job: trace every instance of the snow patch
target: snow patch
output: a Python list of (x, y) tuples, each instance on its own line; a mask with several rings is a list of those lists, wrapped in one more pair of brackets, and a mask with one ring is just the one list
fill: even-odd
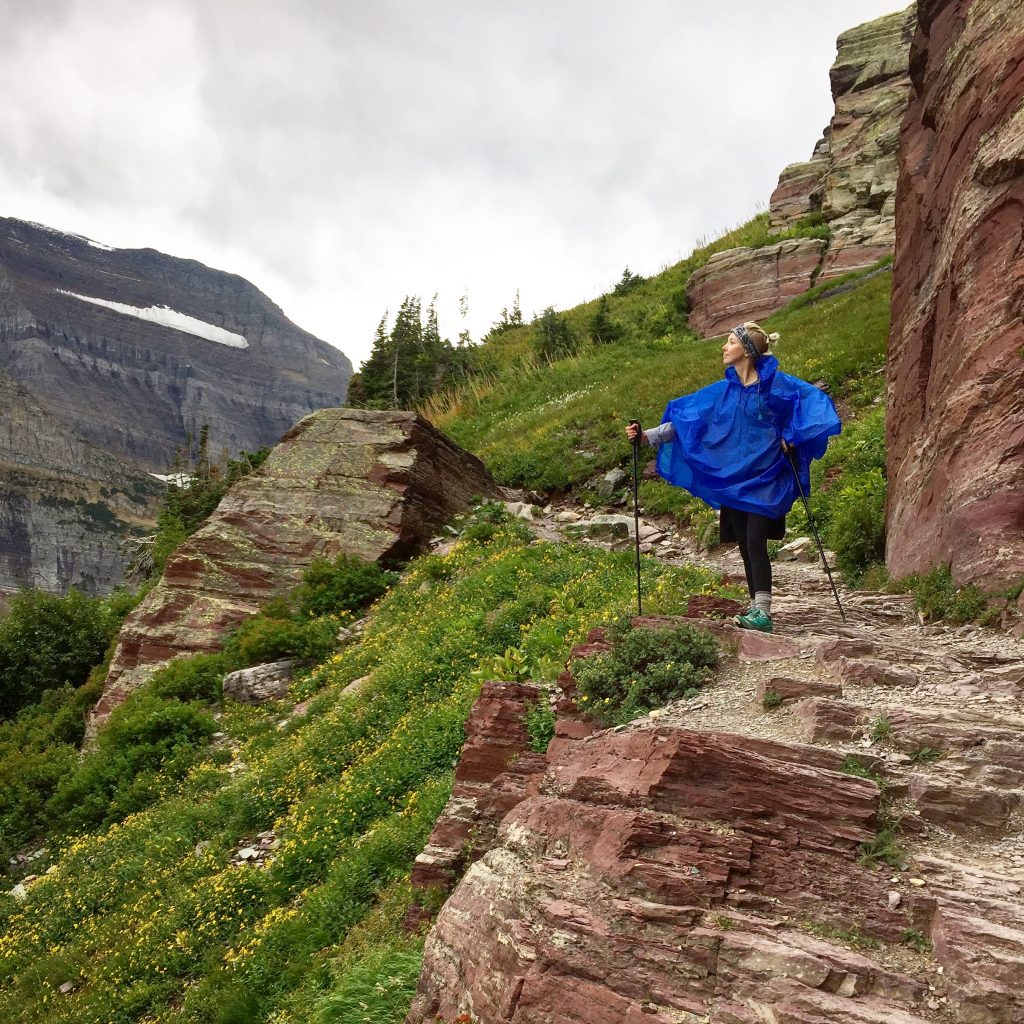
[(152, 306), (141, 308), (108, 300), (87, 296), (64, 290), (58, 290), (63, 294), (131, 316), (188, 334), (235, 348), (244, 349), (249, 347), (248, 341), (241, 335), (237, 334), (174, 310), (167, 306)]
[(148, 475), (162, 482), (173, 484), (179, 487), (184, 487), (194, 479), (191, 475), (183, 473), (169, 474), (160, 474), (150, 472)]

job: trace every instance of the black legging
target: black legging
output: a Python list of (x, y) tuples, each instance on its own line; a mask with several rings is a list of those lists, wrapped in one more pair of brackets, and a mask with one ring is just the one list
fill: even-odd
[(772, 592), (772, 572), (767, 550), (767, 540), (773, 521), (762, 515), (741, 511), (723, 506), (721, 510), (722, 514), (728, 516), (731, 528), (737, 540), (744, 566), (749, 591), (752, 600), (756, 592)]

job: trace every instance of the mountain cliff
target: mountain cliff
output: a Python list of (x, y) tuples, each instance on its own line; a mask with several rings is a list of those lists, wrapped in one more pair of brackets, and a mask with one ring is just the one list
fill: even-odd
[[(72, 584), (90, 590), (107, 590), (121, 578), (124, 556), (117, 551), (117, 538), (135, 525), (152, 520), (154, 491), (145, 474), (166, 472), (176, 450), (206, 424), (211, 454), (272, 445), (295, 422), (315, 409), (342, 404), (352, 366), (341, 352), (294, 326), (271, 300), (242, 278), (150, 250), (118, 250), (38, 225), (0, 217), (0, 367), (13, 416), (0, 437), (0, 589), (29, 584), (60, 590)], [(51, 513), (56, 501), (78, 506), (62, 520)], [(91, 514), (80, 515), (83, 506), (95, 506)]]
[(1024, 10), (1019, 5), (939, 2), (924, 3), (910, 61), (914, 95), (901, 131), (897, 242), (887, 380), (888, 394), (887, 441), (891, 487), (888, 514), (887, 562), (894, 573), (905, 574), (939, 562), (951, 563), (956, 581), (1011, 585), (1024, 573), (1024, 287)]

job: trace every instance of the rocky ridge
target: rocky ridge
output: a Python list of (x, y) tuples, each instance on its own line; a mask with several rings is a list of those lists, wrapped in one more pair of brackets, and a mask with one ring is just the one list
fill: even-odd
[[(753, 634), (705, 616), (717, 609), (715, 600), (693, 598), (688, 621), (709, 627), (735, 649), (714, 682), (692, 700), (678, 702), (624, 727), (602, 729), (575, 705), (571, 673), (560, 678), (556, 735), (545, 757), (528, 753), (522, 712), (542, 691), (528, 683), (488, 683), (471, 717), (453, 795), (414, 871), (414, 884), (447, 888), (465, 871), (428, 936), (422, 978), (407, 1024), (445, 1020), (583, 1022), (653, 1021), (719, 1024), (919, 1024), (923, 1021), (1004, 1024), (1024, 1022), (1024, 741), (1024, 652), (1016, 639), (987, 629), (920, 625), (907, 597), (840, 590), (848, 622), (842, 623), (821, 570), (811, 563), (776, 563), (775, 634)], [(686, 537), (655, 523), (642, 523), (641, 535), (665, 559), (702, 560)], [(555, 539), (580, 513), (554, 509), (532, 520), (539, 536)], [(734, 576), (740, 559), (726, 550), (707, 561)], [(595, 630), (576, 658), (604, 649), (603, 634)], [(654, 618), (636, 624), (658, 629), (674, 620)]]
[(120, 632), (102, 695), (89, 719), (90, 736), (111, 712), (159, 666), (176, 657), (219, 650), (226, 631), (258, 611), (270, 598), (300, 583), (302, 571), (316, 558), (346, 553), (371, 561), (407, 558), (424, 544), (438, 526), (469, 506), (472, 497), (494, 495), (497, 489), (482, 463), (412, 412), (386, 412), (344, 408), (324, 410), (307, 417), (289, 431), (258, 470), (234, 484), (208, 521), (169, 558), (159, 583), (127, 618)]
[(770, 226), (775, 233), (789, 230), (808, 217), (819, 216), (830, 227), (830, 240), (807, 239), (787, 240), (756, 249), (738, 248), (719, 253), (692, 275), (687, 287), (690, 326), (704, 336), (719, 336), (735, 322), (767, 316), (813, 285), (871, 265), (893, 252), (895, 240), (895, 202), (900, 122), (907, 106), (910, 84), (908, 69), (910, 41), (916, 20), (916, 8), (912, 7), (841, 33), (830, 76), (835, 112), (809, 160), (785, 167), (770, 201)]
[(34, 585), (59, 590), (71, 585), (103, 593), (121, 580), (124, 562), (117, 541), (138, 524), (153, 525), (156, 489), (149, 473), (166, 473), (176, 450), (206, 424), (213, 456), (272, 445), (291, 425), (313, 410), (342, 403), (352, 366), (341, 352), (292, 325), (277, 306), (244, 279), (150, 250), (118, 250), (35, 224), (0, 217), (0, 387), (13, 402), (12, 424), (0, 436), (0, 588)]

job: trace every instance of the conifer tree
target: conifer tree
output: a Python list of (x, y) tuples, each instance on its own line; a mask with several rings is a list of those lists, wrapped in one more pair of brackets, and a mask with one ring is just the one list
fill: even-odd
[(602, 295), (597, 310), (590, 322), (589, 329), (590, 340), (595, 344), (606, 344), (620, 340), (623, 335), (623, 327), (619, 322), (612, 319), (609, 312), (608, 295)]
[(562, 358), (573, 353), (575, 347), (573, 335), (565, 318), (549, 306), (543, 312), (534, 322), (536, 344), (540, 354), (552, 360)]

